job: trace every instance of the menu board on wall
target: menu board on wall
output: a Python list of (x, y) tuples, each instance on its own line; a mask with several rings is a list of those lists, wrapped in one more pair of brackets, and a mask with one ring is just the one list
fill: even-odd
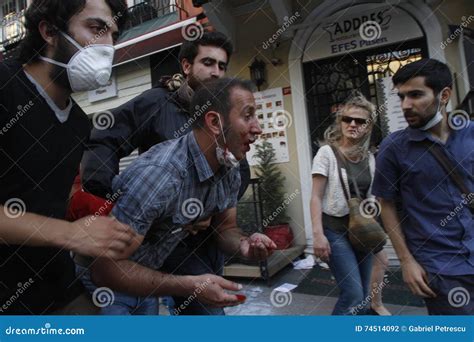
[(255, 146), (266, 140), (272, 144), (275, 150), (276, 163), (289, 162), (289, 158), (287, 132), (287, 127), (292, 120), (290, 114), (284, 110), (283, 93), (282, 88), (274, 88), (263, 91), (254, 93), (257, 108), (256, 113), (262, 130), (262, 134), (258, 136), (254, 144), (251, 145), (250, 150), (247, 154), (247, 160), (251, 166), (258, 165), (257, 161), (254, 157), (256, 150)]
[(382, 105), (379, 109), (380, 113), (385, 117), (383, 118), (387, 124), (389, 132), (384, 132), (384, 135), (406, 128), (408, 125), (405, 119), (401, 106), (400, 100), (398, 96), (397, 92), (393, 87), (392, 77), (385, 77), (377, 80), (377, 89)]

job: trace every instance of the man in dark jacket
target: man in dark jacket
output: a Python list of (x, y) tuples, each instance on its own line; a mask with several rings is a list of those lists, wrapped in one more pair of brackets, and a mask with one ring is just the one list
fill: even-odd
[[(119, 165), (120, 159), (128, 156), (137, 148), (140, 154), (146, 151), (154, 145), (167, 140), (177, 138), (189, 132), (191, 127), (193, 113), (189, 113), (189, 102), (195, 90), (203, 80), (224, 77), (233, 49), (232, 45), (225, 35), (217, 32), (206, 32), (199, 40), (185, 42), (181, 47), (179, 58), (184, 76), (178, 75), (162, 79), (160, 86), (147, 90), (132, 100), (112, 110), (114, 124), (107, 129), (94, 128), (91, 134), (89, 150), (85, 152), (82, 164), (82, 178), (84, 190), (104, 198), (112, 193), (111, 188), (112, 180), (119, 172)], [(241, 176), (242, 184), (239, 199), (247, 187), (250, 176), (248, 163), (245, 159), (241, 164)]]
[[(137, 148), (141, 154), (154, 145), (164, 141), (177, 138), (191, 131), (192, 122), (201, 108), (189, 108), (191, 97), (202, 81), (214, 78), (224, 77), (233, 48), (226, 36), (218, 32), (206, 32), (199, 40), (187, 41), (181, 47), (179, 59), (184, 76), (176, 75), (163, 79), (160, 86), (146, 91), (132, 100), (111, 111), (114, 117), (114, 124), (106, 130), (92, 129), (89, 151), (85, 153), (82, 163), (83, 186), (85, 190), (101, 197), (112, 196), (112, 179), (119, 173), (119, 160), (129, 155)], [(164, 263), (163, 268), (169, 273), (187, 275), (198, 275), (207, 273), (222, 274), (224, 256), (218, 249), (211, 230), (206, 230), (196, 235), (185, 238)], [(207, 307), (197, 302), (188, 306), (179, 314), (223, 314), (223, 310)], [(238, 198), (243, 195), (250, 179), (250, 169), (245, 159), (240, 163), (241, 185)], [(178, 307), (186, 298), (175, 298)]]

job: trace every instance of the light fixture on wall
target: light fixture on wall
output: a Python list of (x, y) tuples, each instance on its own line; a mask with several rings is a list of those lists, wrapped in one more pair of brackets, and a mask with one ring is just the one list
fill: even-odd
[(282, 60), (276, 56), (276, 51), (280, 45), (280, 43), (278, 42), (271, 44), (272, 56), (272, 57), (270, 60), (273, 66), (278, 66), (283, 64)]
[(252, 63), (249, 67), (251, 76), (251, 80), (254, 82), (257, 87), (257, 88), (260, 92), (260, 86), (266, 81), (265, 70), (265, 62), (264, 62), (256, 57), (255, 57)]

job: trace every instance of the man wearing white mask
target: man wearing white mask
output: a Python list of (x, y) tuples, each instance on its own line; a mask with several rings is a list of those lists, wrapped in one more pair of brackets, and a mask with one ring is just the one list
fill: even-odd
[(103, 256), (114, 259), (121, 259), (128, 256), (141, 239), (127, 226), (107, 217), (98, 217), (93, 220), (87, 217), (72, 223), (64, 221), (68, 196), (89, 135), (90, 126), (86, 115), (70, 97), (73, 91), (93, 90), (106, 83), (110, 75), (114, 51), (113, 44), (126, 18), (126, 6), (122, 0), (34, 0), (25, 12), (26, 36), (22, 43), (19, 61), (10, 61), (0, 64), (0, 269), (1, 278), (0, 295), (0, 314), (47, 314), (94, 313), (94, 307), (81, 285), (75, 281), (74, 264), (70, 256), (70, 251), (95, 257)]
[[(403, 112), (409, 127), (388, 136), (381, 145), (376, 161), (376, 171), (372, 191), (381, 201), (381, 217), (399, 258), (404, 280), (413, 293), (424, 298), (430, 315), (474, 315), (474, 236), (473, 225), (474, 183), (473, 178), (474, 152), (474, 126), (465, 112), (453, 112), (448, 115), (446, 108), (452, 92), (452, 75), (447, 65), (434, 59), (423, 59), (404, 66), (393, 77), (393, 82), (400, 98)], [(399, 198), (402, 204), (402, 217), (397, 214), (395, 202)]]
[[(131, 225), (145, 240), (129, 260), (112, 261), (101, 257), (91, 264), (92, 279), (97, 286), (106, 286), (115, 291), (115, 296), (148, 297), (167, 295), (188, 298), (185, 302), (175, 308), (175, 314), (179, 314), (189, 306), (196, 304), (202, 306), (202, 310), (237, 305), (242, 302), (242, 298), (226, 291), (238, 291), (240, 286), (214, 274), (186, 275), (175, 275), (173, 267), (167, 267), (165, 262), (182, 240), (190, 234), (196, 234), (201, 230), (213, 230), (220, 249), (229, 254), (257, 260), (265, 259), (276, 247), (273, 241), (264, 234), (256, 233), (248, 237), (244, 236), (236, 221), (237, 198), (240, 185), (239, 161), (243, 159), (261, 130), (255, 113), (256, 107), (251, 84), (241, 80), (225, 78), (205, 81), (192, 97), (192, 108), (206, 108), (193, 117), (193, 131), (179, 138), (158, 144), (143, 154), (113, 180), (112, 189), (121, 193), (112, 212), (117, 219)], [(111, 305), (122, 305), (115, 302)]]

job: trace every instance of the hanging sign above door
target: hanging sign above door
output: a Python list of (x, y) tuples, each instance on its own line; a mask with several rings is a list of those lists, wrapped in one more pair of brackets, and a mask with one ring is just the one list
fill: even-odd
[(376, 7), (370, 4), (355, 6), (342, 10), (322, 22), (313, 33), (307, 45), (304, 56), (304, 62), (325, 58), (341, 54), (345, 54), (366, 49), (405, 41), (423, 37), (423, 33), (416, 21), (407, 13), (404, 10), (394, 6), (380, 6)]

